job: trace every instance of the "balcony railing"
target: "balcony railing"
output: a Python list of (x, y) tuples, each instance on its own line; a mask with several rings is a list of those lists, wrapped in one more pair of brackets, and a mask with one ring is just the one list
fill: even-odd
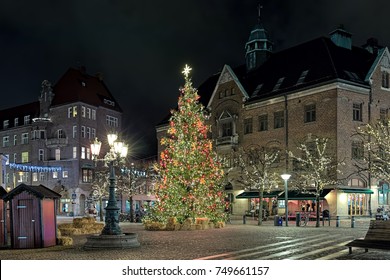
[(56, 147), (67, 146), (68, 144), (68, 138), (48, 138), (50, 139), (46, 139), (46, 146), (49, 147)]
[(238, 143), (238, 135), (233, 135), (235, 136), (228, 136), (220, 137), (216, 139), (216, 144), (217, 146), (228, 145), (237, 145)]

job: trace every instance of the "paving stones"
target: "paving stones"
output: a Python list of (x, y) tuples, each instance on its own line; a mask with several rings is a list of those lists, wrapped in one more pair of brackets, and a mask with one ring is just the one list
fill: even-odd
[[(337, 238), (351, 239), (364, 237), (369, 225), (369, 219), (358, 219), (354, 228), (350, 228), (349, 220), (343, 221), (337, 229), (334, 224), (317, 228), (310, 224), (305, 227), (296, 227), (294, 223), (288, 227), (274, 226), (273, 221), (265, 221), (262, 226), (257, 226), (257, 221), (248, 219), (244, 225), (239, 217), (233, 217), (231, 224), (227, 224), (225, 228), (190, 231), (146, 231), (141, 224), (120, 223), (123, 232), (136, 232), (141, 246), (136, 248), (107, 250), (97, 250), (89, 251), (82, 248), (87, 240), (87, 235), (81, 235), (73, 236), (73, 246), (59, 246), (44, 248), (23, 250), (5, 249), (0, 250), (0, 259), (30, 259), (41, 260), (45, 259), (82, 260), (96, 260), (100, 259), (111, 260), (154, 260), (186, 260), (202, 258), (223, 254), (232, 253), (231, 256), (240, 256), (242, 250), (248, 255), (248, 250), (258, 247), (260, 252), (266, 246), (272, 245), (268, 250), (270, 255), (284, 258), (295, 257), (294, 252), (302, 249), (305, 243), (305, 236), (308, 240), (320, 238), (322, 243), (329, 239), (327, 246), (332, 246), (332, 237)], [(328, 253), (336, 259), (369, 259), (373, 260), (380, 259), (390, 259), (390, 253), (385, 251), (370, 251), (366, 254), (355, 249), (352, 255), (335, 250)], [(300, 253), (310, 259), (324, 258), (324, 250), (315, 249), (318, 254)], [(263, 252), (257, 256), (255, 252), (245, 259), (260, 258), (267, 259), (267, 253)], [(287, 243), (281, 243), (288, 240), (290, 253), (279, 253)], [(338, 250), (344, 250), (343, 245), (337, 245)], [(310, 246), (315, 246), (316, 241), (312, 241)], [(269, 249), (281, 247), (277, 251)]]

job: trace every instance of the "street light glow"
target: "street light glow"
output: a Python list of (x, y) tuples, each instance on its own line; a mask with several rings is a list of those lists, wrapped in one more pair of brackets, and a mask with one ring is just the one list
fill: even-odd
[(288, 189), (287, 182), (291, 176), (290, 174), (285, 174), (287, 173), (281, 175), (281, 176), (285, 183), (284, 186), (285, 184), (285, 218), (286, 228), (288, 225)]
[(116, 141), (118, 137), (116, 133), (115, 135), (114, 133), (112, 134), (108, 134), (107, 136), (108, 142), (111, 147), (113, 146), (115, 141)]

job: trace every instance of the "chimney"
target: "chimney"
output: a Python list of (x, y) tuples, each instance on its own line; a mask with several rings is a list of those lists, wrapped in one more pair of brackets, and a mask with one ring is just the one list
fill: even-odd
[(372, 54), (377, 55), (379, 49), (383, 48), (383, 47), (378, 45), (378, 40), (376, 38), (372, 38), (372, 37), (368, 39), (367, 40), (366, 44), (362, 45), (362, 47)]
[(335, 45), (351, 50), (352, 48), (352, 38), (351, 40), (352, 34), (348, 32), (345, 30), (343, 25), (340, 25), (338, 28), (330, 33), (329, 34), (332, 41)]

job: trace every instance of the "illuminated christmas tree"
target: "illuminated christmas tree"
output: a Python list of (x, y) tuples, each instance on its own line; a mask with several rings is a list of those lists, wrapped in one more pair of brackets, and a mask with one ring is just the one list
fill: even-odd
[(216, 155), (212, 148), (212, 142), (208, 138), (209, 126), (205, 124), (204, 106), (198, 102), (199, 98), (197, 90), (193, 88), (189, 73), (191, 69), (186, 65), (184, 70), (185, 84), (180, 90), (180, 95), (178, 101), (178, 109), (173, 111), (169, 124), (168, 135), (160, 141), (165, 148), (160, 157), (160, 163), (157, 169), (161, 179), (156, 191), (158, 200), (151, 213), (151, 218), (163, 222), (172, 216), (181, 222), (188, 218), (209, 218), (212, 222), (222, 221), (224, 217), (224, 209), (225, 205), (222, 184), (223, 171), (220, 164), (216, 159)]

